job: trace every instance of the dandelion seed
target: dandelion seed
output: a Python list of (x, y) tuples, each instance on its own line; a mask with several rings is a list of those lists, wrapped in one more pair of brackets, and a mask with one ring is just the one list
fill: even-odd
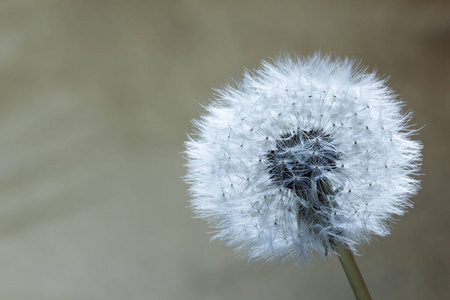
[(373, 235), (386, 236), (390, 231), (389, 221), (396, 215), (402, 215), (412, 204), (408, 199), (417, 192), (420, 183), (413, 177), (419, 169), (421, 160), (421, 143), (410, 139), (415, 132), (408, 124), (412, 114), (402, 114), (403, 104), (387, 86), (385, 79), (379, 79), (374, 72), (369, 72), (348, 59), (333, 59), (316, 54), (304, 59), (280, 56), (273, 64), (262, 62), (262, 67), (252, 72), (245, 72), (243, 82), (218, 90), (218, 98), (207, 107), (207, 113), (194, 123), (198, 131), (186, 142), (187, 172), (186, 181), (190, 184), (191, 204), (197, 216), (206, 219), (216, 230), (214, 238), (222, 240), (235, 247), (238, 254), (253, 260), (270, 260), (279, 257), (300, 263), (309, 261), (314, 255), (324, 256), (335, 252), (335, 244), (345, 244), (354, 252), (358, 245), (368, 242)]

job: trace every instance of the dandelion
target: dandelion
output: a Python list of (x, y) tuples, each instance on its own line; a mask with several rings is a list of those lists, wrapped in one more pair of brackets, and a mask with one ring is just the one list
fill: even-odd
[(408, 124), (412, 114), (401, 112), (404, 104), (375, 72), (369, 72), (350, 59), (335, 59), (317, 53), (307, 58), (278, 57), (273, 64), (263, 61), (260, 69), (245, 72), (242, 82), (217, 91), (217, 98), (206, 108), (207, 113), (194, 123), (198, 131), (186, 141), (187, 172), (186, 181), (190, 184), (191, 204), (197, 216), (205, 219), (216, 229), (214, 237), (234, 247), (238, 254), (252, 260), (271, 260), (279, 258), (301, 264), (310, 261), (315, 256), (338, 254), (342, 261), (348, 254), (357, 251), (356, 246), (369, 242), (372, 236), (385, 236), (389, 234), (391, 221), (413, 205), (408, 199), (417, 192), (420, 183), (412, 176), (418, 172), (421, 160), (421, 143), (410, 139), (415, 132)]

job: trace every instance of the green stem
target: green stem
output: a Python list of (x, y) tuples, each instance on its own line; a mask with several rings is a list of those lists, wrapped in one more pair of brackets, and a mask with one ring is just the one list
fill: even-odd
[(336, 246), (334, 250), (339, 254), (339, 258), (343, 268), (349, 281), (355, 296), (356, 300), (370, 300), (371, 298), (369, 292), (362, 276), (357, 265), (352, 252), (346, 245), (341, 244), (341, 245)]

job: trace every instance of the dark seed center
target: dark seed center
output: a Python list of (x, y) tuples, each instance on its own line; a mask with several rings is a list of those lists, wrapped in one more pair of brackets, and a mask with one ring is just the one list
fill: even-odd
[[(273, 182), (278, 185), (292, 190), (297, 195), (300, 200), (296, 203), (297, 221), (300, 229), (306, 223), (307, 229), (316, 234), (320, 235), (323, 228), (331, 226), (331, 216), (335, 217), (335, 210), (338, 205), (334, 199), (336, 193), (333, 189), (332, 183), (327, 177), (327, 173), (337, 168), (336, 161), (340, 158), (341, 154), (337, 151), (332, 138), (329, 134), (325, 134), (322, 130), (314, 129), (309, 131), (303, 130), (299, 130), (295, 132), (286, 132), (276, 141), (275, 148), (266, 154), (266, 158), (269, 164), (268, 171)], [(334, 243), (333, 237), (329, 234), (321, 237), (321, 241), (325, 250), (325, 255), (327, 255), (329, 246), (333, 247)], [(337, 236), (343, 233), (338, 230), (332, 233)]]

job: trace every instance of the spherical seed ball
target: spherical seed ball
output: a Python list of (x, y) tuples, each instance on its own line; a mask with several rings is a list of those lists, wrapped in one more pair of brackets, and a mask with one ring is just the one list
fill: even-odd
[(197, 131), (186, 143), (187, 169), (186, 181), (190, 184), (191, 204), (197, 216), (206, 219), (216, 229), (214, 238), (225, 241), (241, 255), (253, 260), (261, 259), (269, 260), (279, 257), (305, 263), (315, 254), (326, 255), (339, 243), (346, 243), (353, 251), (357, 245), (369, 241), (372, 235), (384, 236), (389, 234), (389, 221), (412, 205), (408, 199), (418, 191), (419, 183), (413, 176), (420, 168), (422, 144), (409, 138), (416, 132), (407, 125), (411, 115), (402, 113), (403, 102), (399, 101), (383, 79), (378, 78), (375, 72), (368, 72), (347, 58), (333, 60), (328, 56), (314, 55), (303, 59), (286, 56), (276, 59), (273, 64), (263, 61), (260, 69), (245, 73), (242, 82), (218, 91), (217, 98), (206, 108), (207, 112), (195, 124)]

